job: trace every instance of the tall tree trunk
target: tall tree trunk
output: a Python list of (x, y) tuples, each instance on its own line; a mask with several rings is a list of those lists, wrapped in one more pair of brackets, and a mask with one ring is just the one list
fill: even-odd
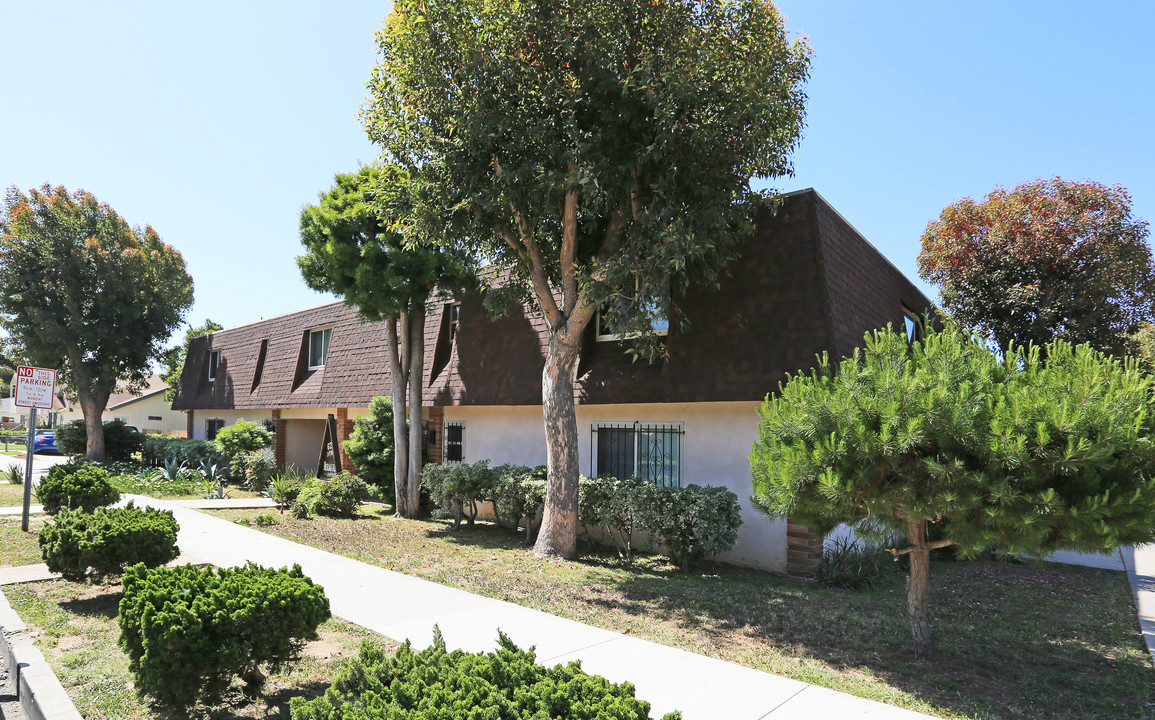
[(99, 463), (105, 461), (106, 457), (105, 441), (102, 420), (103, 407), (92, 394), (85, 389), (81, 389), (78, 393), (78, 397), (86, 427), (86, 457), (89, 462)]
[[(397, 317), (386, 320), (387, 338), (387, 351), (389, 358), (391, 394), (393, 409), (395, 512), (398, 516), (408, 517), (406, 486), (408, 466), (408, 443), (405, 428), (405, 407), (407, 376), (402, 367), (403, 347), (407, 342), (401, 342), (405, 335), (399, 337)], [(407, 331), (406, 323), (402, 321), (402, 328)]]
[(406, 502), (408, 513), (406, 517), (414, 518), (420, 516), (420, 483), (422, 464), (422, 403), (424, 364), (424, 338), (425, 310), (424, 306), (417, 306), (412, 311), (409, 322), (409, 349), (410, 353), (408, 383), (408, 478), (406, 486)]
[(907, 611), (914, 640), (916, 659), (929, 661), (935, 659), (935, 654), (929, 618), (929, 591), (930, 571), (929, 556), (930, 548), (926, 539), (926, 522), (922, 520), (911, 520), (908, 526), (908, 540), (911, 544), (909, 555), (909, 575), (907, 581)]
[(576, 316), (571, 314), (569, 321), (551, 329), (542, 380), (543, 408), (548, 464), (547, 488), (542, 521), (534, 549), (537, 558), (555, 557), (571, 558), (575, 555), (578, 520), (579, 463), (577, 427), (574, 400), (574, 375), (581, 348), (582, 332), (589, 319), (589, 313), (585, 313), (584, 322), (574, 322)]

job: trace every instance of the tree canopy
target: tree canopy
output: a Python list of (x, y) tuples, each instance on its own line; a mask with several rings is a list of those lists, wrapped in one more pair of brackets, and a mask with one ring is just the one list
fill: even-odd
[(26, 194), (12, 187), (7, 192), (0, 221), (0, 321), (21, 357), (34, 364), (57, 369), (60, 385), (79, 398), (88, 430), (88, 459), (104, 459), (102, 413), (116, 387), (141, 388), (150, 365), (193, 301), (193, 284), (180, 253), (163, 242), (153, 227), (133, 228), (111, 208), (83, 189), (70, 193), (64, 188), (45, 185)]
[[(573, 375), (585, 328), (601, 306), (605, 322), (633, 340), (625, 348), (654, 359), (664, 352), (651, 327), (668, 317), (677, 325), (676, 297), (690, 282), (715, 283), (739, 236), (750, 229), (751, 206), (764, 198), (751, 189), (750, 179), (789, 174), (791, 153), (802, 133), (810, 51), (803, 39), (788, 40), (781, 16), (768, 0), (677, 0), (622, 2), (617, 0), (501, 2), (486, 0), (399, 0), (378, 35), (380, 53), (363, 116), (367, 132), (388, 160), (410, 170), (415, 182), (412, 222), (430, 239), (463, 248), (510, 271), (507, 287), (535, 303), (551, 333), (543, 375), (543, 401), (550, 473), (545, 514), (535, 553), (570, 556), (577, 526), (577, 434), (573, 406)], [(509, 294), (491, 293), (502, 304)]]
[(392, 449), (397, 514), (407, 518), (419, 514), (419, 489), (421, 465), (421, 412), (424, 369), (424, 331), (426, 302), (436, 289), (451, 295), (472, 286), (475, 278), (464, 254), (455, 248), (416, 243), (416, 228), (408, 222), (412, 210), (410, 174), (395, 166), (365, 167), (355, 174), (337, 174), (333, 187), (321, 195), (320, 202), (301, 210), (300, 233), (306, 252), (297, 261), (308, 286), (340, 295), (368, 320), (385, 321), (390, 368), (394, 443)]
[(177, 386), (181, 378), (189, 346), (194, 338), (225, 329), (221, 325), (207, 318), (204, 323), (199, 326), (191, 326), (186, 330), (184, 339), (182, 344), (165, 349), (161, 354), (159, 360), (163, 369), (160, 375), (162, 379), (168, 386), (165, 392), (165, 401), (171, 405), (175, 398)]
[[(1155, 539), (1155, 414), (1150, 412), (1151, 378), (1140, 372), (1133, 360), (1122, 361), (1060, 340), (997, 358), (975, 337), (952, 325), (909, 344), (904, 334), (887, 330), (866, 335), (866, 347), (834, 367), (823, 357), (815, 372), (791, 378), (760, 410), (759, 438), (751, 455), (755, 504), (765, 512), (828, 530), (836, 524), (866, 521), (880, 533), (904, 532), (907, 545), (895, 552), (911, 555), (908, 606), (918, 657), (933, 657), (926, 603), (929, 580), (928, 552), (935, 547), (955, 545), (963, 555), (975, 555), (987, 547), (1042, 555), (1060, 549), (1098, 552)], [(931, 523), (941, 539), (928, 539)]]
[(1055, 178), (1024, 183), (1009, 191), (998, 187), (979, 203), (967, 197), (945, 208), (939, 219), (930, 223), (924, 232), (919, 260), (920, 277), (939, 285), (944, 307), (967, 326), (981, 331), (1005, 350), (1011, 344), (1043, 344), (1057, 337), (1117, 354), (1127, 349), (1126, 337), (1155, 316), (1155, 268), (1146, 238), (1148, 223), (1132, 217), (1130, 197), (1124, 188)]

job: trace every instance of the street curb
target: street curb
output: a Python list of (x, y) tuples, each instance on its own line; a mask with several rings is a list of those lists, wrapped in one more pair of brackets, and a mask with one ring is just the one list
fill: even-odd
[(0, 649), (17, 693), (17, 698), (27, 720), (84, 720), (73, 702), (29, 634), (26, 626), (11, 606), (2, 590), (0, 590), (0, 633), (3, 637)]

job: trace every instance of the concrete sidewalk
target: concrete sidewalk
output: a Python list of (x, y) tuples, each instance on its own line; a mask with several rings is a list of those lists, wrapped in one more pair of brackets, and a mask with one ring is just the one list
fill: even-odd
[(1122, 556), (1126, 571), (1134, 593), (1140, 628), (1155, 663), (1155, 543), (1139, 546), (1122, 548)]
[(176, 503), (136, 496), (125, 496), (138, 504), (172, 510), (181, 527), (178, 542), (183, 553), (220, 567), (240, 565), (248, 561), (275, 568), (299, 563), (307, 575), (325, 588), (333, 614), (398, 641), (410, 640), (417, 648), (431, 644), (434, 625), (438, 625), (448, 646), (473, 652), (494, 650), (499, 628), (520, 647), (536, 646), (538, 662), (551, 665), (580, 659), (584, 669), (616, 682), (629, 681), (635, 685), (638, 697), (651, 703), (654, 719), (678, 708), (687, 720), (784, 720), (808, 718), (864, 718), (883, 720), (911, 720), (930, 716), (867, 700), (579, 623), (513, 604), (479, 596), (318, 550), (182, 507)]

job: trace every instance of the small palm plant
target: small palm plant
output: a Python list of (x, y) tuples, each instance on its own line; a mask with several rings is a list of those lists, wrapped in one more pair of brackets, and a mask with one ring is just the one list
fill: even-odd
[(221, 480), (206, 477), (201, 479), (201, 486), (204, 491), (204, 498), (209, 500), (226, 499), (231, 496), (225, 491), (225, 483)]
[(24, 480), (24, 470), (17, 464), (11, 464), (4, 473), (4, 477), (10, 484), (17, 485), (23, 484)]

